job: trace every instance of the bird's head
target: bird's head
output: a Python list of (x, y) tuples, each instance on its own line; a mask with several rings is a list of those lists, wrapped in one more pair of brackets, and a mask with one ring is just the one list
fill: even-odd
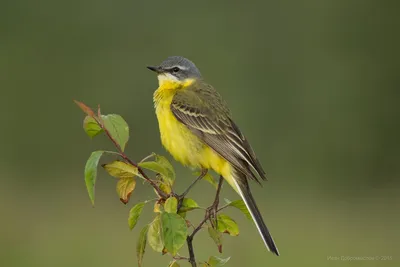
[(195, 80), (201, 78), (200, 72), (193, 62), (183, 57), (179, 56), (170, 56), (159, 65), (157, 66), (148, 66), (147, 68), (157, 73), (160, 86), (162, 86), (165, 82), (172, 83), (184, 83), (188, 81)]

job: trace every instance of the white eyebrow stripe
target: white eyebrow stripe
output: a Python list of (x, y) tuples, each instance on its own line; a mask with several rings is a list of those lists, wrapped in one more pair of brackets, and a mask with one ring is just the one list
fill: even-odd
[(188, 70), (188, 67), (179, 65), (177, 65), (172, 68), (176, 67), (180, 68), (182, 70)]

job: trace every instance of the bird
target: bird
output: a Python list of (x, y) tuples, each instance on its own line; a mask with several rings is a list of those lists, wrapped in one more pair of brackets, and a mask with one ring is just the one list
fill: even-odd
[(250, 214), (267, 249), (278, 256), (279, 252), (258, 208), (250, 190), (249, 179), (260, 183), (259, 178), (266, 181), (266, 174), (248, 141), (232, 118), (231, 113), (226, 103), (214, 87), (204, 80), (199, 70), (193, 62), (181, 56), (170, 56), (159, 65), (146, 67), (157, 74), (159, 85), (153, 95), (156, 116), (158, 120), (161, 142), (168, 152), (179, 162), (185, 166), (206, 170), (212, 170), (224, 178), (242, 198)]

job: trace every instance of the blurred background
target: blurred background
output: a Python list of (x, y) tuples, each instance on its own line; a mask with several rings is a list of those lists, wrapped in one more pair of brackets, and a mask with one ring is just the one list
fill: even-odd
[[(400, 157), (399, 52), (400, 47), (398, 5), (395, 1), (263, 1), (248, 3), (165, 1), (49, 1), (5, 1), (0, 3), (0, 108), (1, 114), (0, 149), (0, 266), (98, 266), (136, 266), (136, 242), (139, 231), (150, 219), (152, 207), (147, 206), (136, 230), (129, 231), (127, 221), (129, 209), (134, 203), (154, 197), (152, 189), (146, 185), (138, 185), (128, 205), (121, 204), (115, 192), (115, 180), (100, 169), (96, 192), (96, 207), (92, 209), (83, 180), (83, 167), (92, 150), (113, 148), (105, 136), (89, 140), (82, 129), (83, 112), (71, 101), (76, 98), (94, 108), (101, 103), (103, 113), (121, 114), (130, 125), (131, 137), (127, 149), (129, 156), (137, 161), (152, 152), (168, 155), (161, 146), (151, 95), (157, 86), (156, 76), (144, 66), (159, 63), (170, 55), (182, 55), (194, 61), (207, 81), (214, 85), (228, 102), (235, 119), (251, 142), (270, 178), (262, 188), (252, 184), (254, 194), (281, 253), (279, 258), (267, 252), (254, 226), (235, 210), (228, 211), (239, 223), (241, 234), (236, 238), (226, 236), (222, 257), (232, 256), (229, 266), (399, 266)], [(219, 253), (205, 231), (195, 239), (195, 250), (198, 261)], [(191, 191), (191, 196), (205, 206), (210, 203), (214, 190), (205, 181)], [(154, 252), (148, 246), (143, 266), (167, 266), (170, 258)], [(191, 172), (174, 162), (178, 172), (178, 191), (184, 189), (193, 179)], [(222, 196), (233, 200), (238, 198), (229, 187), (225, 187)], [(378, 257), (378, 260), (346, 260), (346, 257)], [(193, 212), (192, 221), (199, 220), (202, 214)]]

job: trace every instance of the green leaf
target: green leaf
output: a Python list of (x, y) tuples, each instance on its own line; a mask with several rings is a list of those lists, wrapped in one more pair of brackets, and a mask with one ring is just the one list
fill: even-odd
[(173, 260), (175, 261), (170, 262), (169, 266), (167, 267), (180, 267), (180, 265), (176, 262), (178, 261)]
[(194, 209), (198, 209), (199, 207), (199, 205), (192, 199), (188, 198), (184, 198), (182, 202), (182, 205), (179, 211), (180, 212), (185, 212), (190, 211)]
[(86, 163), (84, 172), (85, 174), (85, 181), (88, 193), (91, 201), (94, 206), (95, 194), (95, 186), (97, 175), (97, 169), (98, 163), (104, 151), (95, 151), (94, 153), (93, 151)]
[(224, 200), (227, 202), (228, 206), (230, 206), (234, 207), (238, 209), (250, 220), (252, 220), (252, 217), (249, 211), (246, 206), (244, 201), (241, 199), (237, 200), (232, 202), (227, 199)]
[(213, 239), (218, 248), (219, 253), (222, 253), (222, 247), (223, 239), (222, 234), (215, 229), (211, 226), (209, 226), (208, 229), (209, 236)]
[(186, 243), (187, 233), (187, 226), (186, 222), (182, 217), (177, 214), (172, 213), (162, 212), (161, 215), (162, 234), (164, 242), (165, 248), (174, 256), (182, 246)]
[(138, 166), (142, 168), (147, 169), (156, 173), (160, 173), (162, 176), (166, 176), (169, 174), (168, 170), (164, 169), (166, 168), (164, 167), (158, 163), (154, 161), (146, 161), (144, 162), (140, 162), (139, 161)]
[(184, 198), (183, 202), (182, 200), (182, 205), (178, 213), (182, 218), (186, 218), (186, 212), (196, 209), (200, 208), (198, 204), (192, 199), (188, 198)]
[(235, 221), (228, 216), (224, 214), (221, 214), (217, 216), (217, 230), (221, 232), (222, 233), (227, 233), (231, 235), (232, 236), (236, 236), (239, 234), (239, 230), (238, 226)]
[(171, 186), (174, 184), (175, 178), (176, 177), (174, 169), (172, 165), (168, 160), (166, 157), (159, 155), (155, 154), (155, 161), (162, 166), (163, 166), (166, 171), (167, 171), (167, 175), (163, 175), (165, 176), (163, 178), (167, 181), (168, 181)]
[(172, 190), (170, 182), (166, 179), (164, 177), (169, 174), (168, 170), (164, 167), (158, 163), (154, 161), (146, 161), (144, 162), (139, 162), (138, 165), (140, 167), (154, 172), (158, 175), (156, 175), (160, 189), (167, 194), (171, 194)]
[(129, 213), (129, 215), (128, 222), (130, 230), (131, 230), (135, 227), (140, 216), (144, 207), (145, 203), (146, 202), (139, 202), (141, 203), (137, 203), (134, 207), (132, 207)]
[(103, 132), (103, 130), (93, 117), (90, 116), (86, 116), (84, 120), (83, 125), (84, 130), (90, 138), (92, 138), (97, 135)]
[(209, 266), (213, 267), (217, 267), (225, 265), (230, 259), (230, 257), (229, 257), (225, 259), (220, 258), (215, 256), (211, 256), (208, 261)]
[(155, 156), (155, 161), (148, 161), (140, 162), (138, 165), (143, 168), (150, 170), (161, 175), (161, 180), (171, 186), (174, 184), (175, 178), (175, 172), (172, 165), (171, 164), (165, 157), (153, 153), (154, 158)]
[(157, 215), (151, 224), (150, 224), (147, 235), (148, 242), (154, 251), (158, 252), (162, 252), (164, 247), (164, 244), (162, 238), (162, 233), (160, 215)]
[(136, 167), (122, 161), (120, 161), (116, 160), (108, 164), (103, 164), (102, 167), (112, 176), (118, 178), (131, 178), (135, 176), (140, 176)]
[(141, 267), (142, 265), (143, 257), (144, 255), (147, 242), (147, 234), (149, 229), (149, 225), (145, 225), (140, 232), (139, 237), (137, 243), (136, 249), (138, 261), (138, 266)]
[(116, 189), (122, 203), (127, 204), (129, 200), (131, 194), (135, 188), (136, 182), (137, 181), (133, 178), (121, 178), (117, 183)]
[(129, 137), (129, 129), (128, 125), (124, 119), (119, 115), (115, 114), (111, 114), (107, 115), (102, 115), (101, 118), (103, 120), (104, 126), (108, 131), (112, 137), (120, 147), (122, 151), (124, 151), (127, 141), (128, 143)]
[(177, 213), (177, 206), (178, 202), (176, 198), (174, 197), (169, 197), (165, 202), (164, 206), (164, 210), (169, 213)]

